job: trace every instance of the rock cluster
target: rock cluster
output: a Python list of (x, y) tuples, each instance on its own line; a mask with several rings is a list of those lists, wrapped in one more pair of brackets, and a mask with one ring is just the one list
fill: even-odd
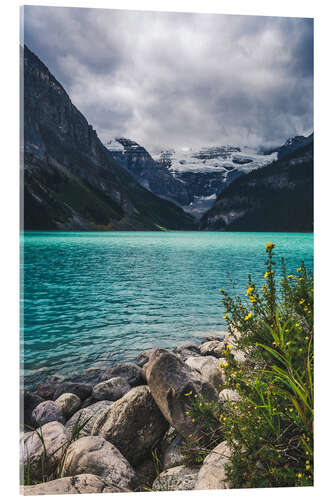
[(199, 398), (217, 402), (222, 405), (227, 400), (237, 400), (238, 394), (224, 387), (223, 376), (217, 366), (223, 361), (222, 353), (227, 343), (234, 350), (227, 335), (226, 338), (208, 340), (200, 346), (187, 343), (172, 350), (162, 349), (151, 349), (138, 356), (137, 363), (124, 363), (105, 370), (87, 370), (81, 380), (87, 375), (91, 383), (81, 382), (77, 375), (75, 381), (55, 380), (37, 388), (36, 392), (26, 391), (24, 399), (24, 423), (34, 431), (23, 434), (21, 441), (24, 476), (29, 485), (24, 487), (24, 495), (42, 494), (136, 491), (157, 490), (175, 490), (228, 488), (224, 466), (230, 458), (230, 451), (225, 442), (220, 443), (206, 458), (201, 467), (186, 465), (182, 450), (183, 441), (190, 434), (200, 435), (201, 429), (189, 416), (189, 392)]

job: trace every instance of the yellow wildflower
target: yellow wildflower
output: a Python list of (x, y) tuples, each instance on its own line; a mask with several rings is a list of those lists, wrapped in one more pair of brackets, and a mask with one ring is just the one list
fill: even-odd
[(226, 314), (225, 312), (224, 319), (228, 318), (229, 314), (228, 311)]
[(254, 288), (253, 287), (249, 287), (247, 290), (246, 295), (249, 295), (252, 291), (253, 293)]
[(269, 242), (265, 244), (266, 250), (268, 250), (272, 248), (273, 249), (275, 245), (273, 243)]
[(188, 396), (192, 395), (192, 390), (188, 393), (187, 393), (183, 395)]
[(309, 470), (310, 469), (310, 465), (306, 465), (306, 470)]
[(245, 319), (246, 321), (250, 319), (252, 315), (250, 312), (249, 314), (245, 316)]
[(303, 304), (305, 300), (303, 299), (302, 298), (299, 302), (300, 306), (301, 305)]
[(299, 479), (303, 476), (302, 475), (301, 473), (298, 473), (297, 476)]
[(255, 303), (257, 299), (255, 298), (257, 297), (251, 296), (249, 298), (251, 303)]
[(269, 272), (266, 272), (264, 276), (266, 279), (269, 275)]
[(298, 269), (297, 267), (297, 272), (300, 272), (302, 268), (300, 266)]

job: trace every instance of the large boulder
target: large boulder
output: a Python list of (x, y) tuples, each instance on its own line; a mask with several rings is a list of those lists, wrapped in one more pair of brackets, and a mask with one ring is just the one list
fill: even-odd
[(123, 378), (119, 377), (115, 377), (100, 383), (93, 387), (92, 397), (97, 400), (104, 400), (115, 401), (119, 399), (123, 396), (128, 392), (129, 392), (131, 388), (127, 381)]
[(25, 390), (23, 397), (23, 417), (24, 421), (21, 423), (29, 426), (33, 426), (32, 413), (32, 412), (36, 406), (37, 406), (44, 401), (42, 397), (37, 394), (36, 392), (26, 391)]
[(60, 396), (65, 393), (71, 393), (77, 395), (82, 402), (91, 395), (92, 389), (92, 385), (90, 384), (75, 382), (71, 382), (63, 382), (57, 385), (56, 389), (53, 395), (53, 399), (56, 400)]
[(222, 358), (217, 358), (213, 356), (193, 356), (188, 358), (185, 362), (192, 369), (198, 371), (202, 378), (204, 380), (210, 383), (216, 390), (220, 391), (224, 383), (224, 378), (222, 370), (219, 368), (220, 364), (226, 361)]
[(145, 371), (148, 384), (154, 399), (165, 418), (177, 431), (183, 437), (200, 432), (197, 423), (192, 421), (191, 417), (188, 413), (191, 408), (191, 399), (196, 395), (200, 400), (203, 396), (206, 400), (218, 401), (218, 395), (212, 385), (202, 379), (199, 373), (195, 372), (176, 355), (165, 349), (156, 349), (145, 366)]
[(115, 377), (120, 377), (126, 380), (129, 385), (134, 387), (135, 386), (141, 385), (145, 383), (145, 380), (142, 369), (137, 364), (130, 362), (120, 364), (114, 366), (114, 367), (110, 368), (104, 372), (103, 376), (104, 380), (106, 380)]
[(79, 432), (79, 437), (87, 436), (90, 435), (94, 424), (99, 415), (112, 405), (112, 401), (99, 401), (87, 407), (83, 408), (78, 411), (66, 422), (65, 427), (65, 431), (68, 437), (72, 435), (75, 427), (83, 427)]
[(60, 407), (53, 401), (44, 401), (36, 406), (33, 411), (31, 419), (34, 426), (41, 426), (48, 423), (53, 421), (57, 421), (64, 424), (65, 420)]
[(163, 436), (168, 426), (153, 398), (149, 388), (146, 386), (139, 386), (134, 388), (119, 400), (114, 403), (97, 418), (92, 430), (92, 435), (98, 435), (103, 437), (117, 447), (132, 465), (136, 465), (149, 454), (153, 448)]
[(70, 393), (65, 393), (63, 394), (57, 398), (55, 402), (60, 409), (65, 419), (66, 420), (67, 420), (79, 409), (81, 405), (81, 401), (79, 397), (77, 395)]
[(43, 495), (79, 494), (94, 493), (115, 493), (128, 491), (117, 485), (111, 485), (107, 483), (101, 478), (96, 475), (90, 474), (83, 474), (75, 476), (62, 478), (47, 482), (30, 486), (24, 486), (23, 491), (24, 496)]
[(74, 441), (68, 448), (64, 459), (62, 473), (62, 477), (89, 473), (98, 475), (108, 484), (115, 484), (126, 489), (132, 489), (137, 487), (138, 483), (135, 472), (132, 467), (115, 446), (100, 436), (87, 436)]
[(194, 466), (190, 467), (183, 465), (175, 467), (166, 470), (161, 473), (155, 480), (152, 487), (153, 491), (166, 491), (189, 490), (193, 490), (197, 481), (199, 472), (199, 467)]
[(232, 455), (231, 451), (226, 442), (224, 441), (214, 448), (206, 457), (201, 467), (195, 487), (196, 490), (217, 489), (229, 489), (230, 485), (227, 481), (225, 466), (231, 464), (230, 459)]
[(29, 474), (31, 481), (41, 481), (54, 472), (63, 453), (68, 442), (64, 426), (60, 423), (55, 421), (46, 424), (28, 435), (22, 442), (22, 461), (23, 461), (25, 477)]

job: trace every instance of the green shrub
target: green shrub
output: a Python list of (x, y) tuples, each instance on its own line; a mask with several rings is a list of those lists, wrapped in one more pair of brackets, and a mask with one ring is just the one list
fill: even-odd
[[(238, 392), (240, 400), (236, 402), (227, 402), (219, 409), (220, 413), (217, 424), (210, 423), (210, 434), (219, 434), (220, 442), (225, 439), (233, 452), (231, 463), (227, 468), (228, 479), (233, 487), (259, 487), (304, 486), (313, 485), (313, 278), (302, 263), (295, 275), (287, 275), (285, 264), (282, 259), (283, 277), (278, 289), (273, 258), (274, 243), (266, 243), (267, 255), (265, 281), (261, 289), (257, 289), (250, 276), (244, 300), (230, 297), (225, 291), (221, 290), (228, 328), (232, 338), (232, 346), (227, 345), (222, 355), (226, 358), (223, 368), (226, 380), (225, 386)], [(246, 363), (237, 363), (232, 353), (234, 348), (241, 350), (246, 354)], [(195, 403), (192, 403), (191, 415), (197, 413)]]

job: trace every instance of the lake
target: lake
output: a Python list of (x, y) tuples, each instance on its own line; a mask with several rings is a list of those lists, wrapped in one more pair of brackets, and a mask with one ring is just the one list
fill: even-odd
[(32, 386), (55, 374), (68, 376), (72, 373), (78, 373), (89, 367), (105, 367), (120, 361), (133, 360), (138, 353), (150, 347), (172, 347), (187, 341), (199, 341), (202, 337), (226, 330), (219, 288), (244, 296), (248, 272), (258, 285), (264, 281), (265, 243), (269, 241), (276, 243), (276, 261), (279, 265), (281, 256), (286, 258), (288, 272), (295, 272), (302, 259), (308, 268), (313, 268), (313, 234), (303, 233), (161, 232), (28, 232), (22, 233), (22, 283), (21, 290), (22, 334), (21, 349), (27, 386)]

